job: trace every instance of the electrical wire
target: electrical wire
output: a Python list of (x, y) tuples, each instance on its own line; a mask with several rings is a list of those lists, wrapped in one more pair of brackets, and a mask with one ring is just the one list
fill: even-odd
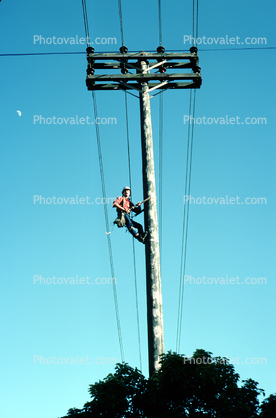
[[(50, 52), (28, 53), (4, 53), (0, 54), (0, 57), (27, 56), (32, 56), (55, 55), (83, 55), (87, 53), (83, 51), (80, 52)], [(228, 51), (261, 50), (275, 50), (276, 46), (272, 46), (270, 47), (248, 47), (226, 48), (212, 48), (200, 49), (200, 52), (215, 52)], [(168, 50), (167, 52), (169, 53), (180, 52), (189, 52), (189, 50)], [(103, 51), (105, 52), (98, 52), (99, 54), (102, 53), (114, 53), (114, 51), (108, 51), (110, 52)], [(149, 53), (152, 52), (157, 52), (154, 50), (146, 50), (145, 52)], [(138, 51), (129, 51), (129, 53), (138, 53)]]
[[(137, 278), (136, 257), (135, 250), (134, 237), (132, 237), (133, 260), (134, 264), (134, 282), (135, 288), (136, 310), (136, 318), (137, 322), (138, 338), (139, 356), (140, 366), (140, 370), (142, 370), (142, 366), (141, 345), (140, 330), (139, 309), (138, 293)], [(125, 90), (125, 102), (126, 118), (126, 122), (127, 144), (128, 162), (129, 180), (130, 188), (132, 191), (131, 170), (130, 146), (129, 132), (129, 128), (128, 107), (127, 94)]]
[(196, 45), (197, 47), (198, 31), (198, 0), (193, 0), (193, 4), (192, 19), (192, 25), (193, 41), (193, 45)]
[[(180, 271), (179, 296), (178, 311), (177, 324), (176, 347), (178, 353), (180, 350), (180, 345), (183, 315), (184, 295), (184, 281), (186, 265), (187, 245), (189, 210), (189, 200), (186, 206), (185, 202), (184, 205), (183, 221), (182, 236), (181, 254)], [(191, 178), (192, 168), (192, 160), (193, 142), (194, 128), (195, 106), (196, 94), (196, 90), (192, 89), (190, 92), (189, 115), (192, 115), (192, 122), (188, 126), (187, 159), (186, 160), (186, 175), (184, 196), (190, 195)], [(197, 45), (198, 33), (198, 8), (199, 0), (193, 0), (192, 25), (193, 41), (193, 45)]]
[[(196, 41), (198, 37), (198, 27), (199, 15), (198, 17), (199, 13), (198, 12), (199, 0), (197, 0), (196, 13), (196, 30), (195, 28), (196, 32)], [(197, 45), (197, 40), (196, 43)]]
[[(132, 239), (133, 262), (134, 274), (135, 299), (136, 303), (136, 318), (137, 324), (138, 340), (139, 354), (140, 370), (142, 370), (142, 365), (141, 344), (140, 331), (139, 308), (138, 294), (137, 277), (136, 256), (135, 252), (135, 248), (134, 237)], [(128, 93), (125, 89), (125, 106), (126, 126), (127, 146), (128, 162), (129, 182), (130, 188), (132, 191), (131, 170), (130, 147), (129, 130), (128, 106), (127, 93)], [(120, 23), (121, 38), (122, 46), (124, 46), (123, 24), (122, 9), (121, 0), (118, 0), (119, 17)]]
[(161, 47), (162, 44), (162, 28), (161, 13), (161, 0), (158, 0), (158, 6), (159, 22), (159, 43)]
[[(95, 124), (96, 130), (97, 145), (98, 151), (98, 156), (100, 169), (100, 173), (102, 189), (103, 201), (107, 201), (106, 197), (106, 193), (103, 162), (101, 147), (100, 133), (98, 124)], [(117, 294), (116, 285), (113, 281), (113, 291), (115, 307), (117, 327), (119, 340), (122, 362), (124, 362), (124, 354), (122, 336), (120, 321), (119, 312), (118, 299)], [(115, 275), (112, 250), (110, 233), (109, 235), (107, 235), (108, 246), (110, 265), (112, 277), (116, 277)], [(94, 91), (92, 91), (93, 104), (94, 110), (94, 115), (96, 121), (98, 117), (97, 105), (96, 100), (96, 95)], [(107, 209), (107, 205), (103, 205), (104, 207), (106, 230), (107, 232), (109, 229), (109, 221)]]
[[(104, 173), (103, 161), (101, 147), (100, 133), (98, 124), (95, 124), (96, 130), (96, 134), (98, 153), (99, 164), (102, 189), (102, 193), (104, 201), (107, 201), (106, 196), (106, 191)], [(116, 319), (120, 350), (121, 356), (121, 361), (124, 362), (124, 355), (123, 344), (119, 312), (118, 299), (117, 294), (116, 285), (113, 281), (113, 292), (115, 308)], [(89, 29), (86, 5), (86, 1), (82, 0), (83, 12), (85, 30), (86, 36), (87, 46), (90, 46)], [(107, 237), (109, 256), (110, 265), (112, 277), (116, 277), (115, 275), (110, 233)], [(98, 115), (96, 97), (95, 91), (92, 91), (93, 104), (94, 112), (94, 120), (98, 120)], [(107, 209), (107, 205), (103, 205), (104, 207), (106, 230), (107, 232), (109, 229), (109, 221)]]
[(87, 11), (86, 4), (86, 0), (82, 0), (82, 5), (84, 21), (85, 30), (86, 38), (87, 47), (90, 46), (89, 26), (88, 22)]
[(163, 95), (162, 93), (159, 97), (159, 231), (160, 253), (160, 258), (162, 261), (162, 227), (163, 223), (162, 218), (162, 208), (163, 186)]
[(120, 23), (121, 38), (122, 46), (124, 46), (124, 42), (123, 27), (123, 22), (122, 11), (121, 0), (118, 0), (119, 15)]
[[(184, 204), (184, 206), (182, 236), (181, 256), (180, 271), (179, 297), (177, 326), (176, 347), (177, 352), (179, 352), (180, 346), (181, 331), (182, 327), (184, 290), (184, 280), (186, 264), (187, 246), (188, 229), (189, 209), (189, 200), (188, 205)], [(184, 196), (190, 195), (192, 164), (193, 141), (194, 131), (194, 122), (193, 122), (188, 125), (187, 159), (186, 157), (186, 170), (185, 187)], [(196, 90), (194, 89), (190, 91), (190, 97), (189, 114), (192, 115), (192, 121), (194, 121), (195, 114)]]

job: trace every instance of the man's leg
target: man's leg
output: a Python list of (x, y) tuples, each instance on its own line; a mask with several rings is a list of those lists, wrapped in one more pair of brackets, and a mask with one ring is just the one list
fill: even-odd
[(134, 226), (134, 227), (138, 229), (139, 235), (141, 239), (141, 242), (145, 243), (145, 240), (148, 234), (148, 232), (143, 233), (143, 229), (142, 225), (132, 220), (132, 222)]
[(139, 233), (135, 230), (134, 225), (128, 214), (125, 213), (124, 215), (125, 219), (126, 225), (129, 231), (134, 237), (138, 239), (139, 237)]
[(138, 231), (140, 235), (143, 235), (143, 229), (142, 225), (132, 220), (132, 223), (135, 228), (139, 230)]

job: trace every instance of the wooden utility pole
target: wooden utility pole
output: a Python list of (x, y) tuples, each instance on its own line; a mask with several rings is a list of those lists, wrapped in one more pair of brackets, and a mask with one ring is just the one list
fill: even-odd
[[(87, 47), (87, 55), (88, 63), (86, 84), (89, 90), (139, 90), (141, 125), (142, 165), (144, 199), (152, 197), (145, 206), (144, 214), (145, 220), (145, 229), (149, 234), (145, 242), (146, 268), (147, 308), (148, 336), (149, 370), (150, 377), (159, 367), (160, 356), (164, 351), (163, 321), (159, 241), (155, 181), (150, 100), (149, 94), (152, 90), (159, 89), (179, 88), (184, 89), (189, 88), (199, 88), (201, 84), (200, 68), (198, 62), (197, 47), (191, 47), (190, 54), (174, 53), (165, 53), (165, 49), (161, 45), (157, 49), (157, 53), (127, 53), (127, 47), (120, 47), (120, 53), (106, 54), (95, 54), (92, 47)], [(94, 75), (95, 69), (104, 70), (121, 70), (121, 74), (102, 74)], [(177, 71), (183, 68), (193, 69), (190, 73), (166, 72), (170, 69)], [(150, 74), (151, 69), (159, 70), (159, 73)], [(136, 74), (128, 74), (129, 70), (136, 70)], [(149, 63), (150, 59), (155, 61)]]
[[(143, 191), (144, 197), (151, 196), (149, 203), (145, 205), (144, 217), (145, 221), (145, 229), (150, 234), (145, 242), (146, 270), (147, 306), (148, 338), (149, 372), (150, 376), (157, 370), (160, 356), (164, 351), (163, 322), (162, 302), (161, 281), (159, 240), (158, 227), (156, 197), (153, 146), (152, 134), (151, 113), (148, 82), (141, 83), (140, 102), (141, 132), (142, 162), (143, 184)], [(141, 63), (141, 72), (145, 74), (147, 72), (148, 64), (145, 58)]]

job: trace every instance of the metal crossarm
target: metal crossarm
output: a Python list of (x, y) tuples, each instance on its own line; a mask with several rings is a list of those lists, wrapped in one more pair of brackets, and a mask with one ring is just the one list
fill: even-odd
[[(133, 89), (141, 91), (141, 83), (148, 83), (149, 90), (158, 89), (175, 89), (200, 88), (201, 84), (201, 77), (197, 51), (195, 47), (190, 48), (191, 53), (148, 53), (144, 52), (134, 53), (106, 53), (100, 54), (94, 53), (93, 48), (87, 48), (87, 55), (88, 65), (86, 83), (88, 90), (129, 90)], [(144, 70), (141, 69), (141, 61), (147, 62), (147, 68)], [(178, 71), (182, 69), (191, 70), (185, 74)], [(95, 75), (95, 70), (105, 70), (105, 75), (102, 71)], [(114, 73), (117, 69), (120, 73)], [(150, 73), (151, 69), (155, 72)]]

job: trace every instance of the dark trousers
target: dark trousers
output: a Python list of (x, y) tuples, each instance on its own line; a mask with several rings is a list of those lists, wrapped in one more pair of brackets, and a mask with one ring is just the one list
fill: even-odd
[[(141, 235), (143, 234), (143, 229), (142, 225), (132, 220), (129, 215), (125, 213), (124, 215), (127, 228), (131, 234), (135, 237), (135, 236), (138, 233)], [(137, 231), (133, 228), (135, 228), (139, 231), (137, 232)]]

